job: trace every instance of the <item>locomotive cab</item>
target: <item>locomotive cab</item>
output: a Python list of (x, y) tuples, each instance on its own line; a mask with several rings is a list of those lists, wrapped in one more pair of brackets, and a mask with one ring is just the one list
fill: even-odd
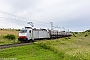
[(19, 33), (19, 35), (18, 40), (21, 41), (29, 41), (31, 38), (31, 34), (32, 30), (30, 29), (21, 29)]

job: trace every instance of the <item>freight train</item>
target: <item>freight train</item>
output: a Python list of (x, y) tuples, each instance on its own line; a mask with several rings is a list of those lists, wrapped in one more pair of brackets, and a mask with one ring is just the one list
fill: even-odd
[(30, 27), (26, 27), (20, 30), (18, 40), (22, 42), (27, 42), (36, 40), (45, 39), (54, 39), (59, 38), (72, 36), (73, 35), (69, 32), (61, 31), (55, 30), (51, 30), (47, 29), (49, 30), (43, 29), (38, 29), (34, 28), (34, 29)]

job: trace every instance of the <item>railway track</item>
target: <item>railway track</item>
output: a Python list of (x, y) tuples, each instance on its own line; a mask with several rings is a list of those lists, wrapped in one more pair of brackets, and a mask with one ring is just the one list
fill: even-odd
[(0, 49), (3, 49), (12, 47), (16, 47), (20, 46), (29, 45), (33, 43), (34, 42), (31, 42), (27, 43), (23, 43), (11, 44), (0, 45)]

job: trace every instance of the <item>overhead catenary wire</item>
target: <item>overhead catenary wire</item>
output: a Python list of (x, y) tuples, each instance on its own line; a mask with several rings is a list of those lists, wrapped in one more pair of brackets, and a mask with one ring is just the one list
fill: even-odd
[[(39, 25), (45, 26), (48, 24), (49, 26), (50, 23), (43, 22), (35, 20), (32, 20), (28, 18), (20, 17), (16, 15), (2, 11), (0, 9), (0, 13), (1, 13), (15, 17), (14, 19), (9, 18), (5, 17), (0, 17), (1, 18), (5, 19), (16, 20), (24, 22), (30, 22), (26, 20), (28, 20), (36, 22), (35, 24), (37, 24), (38, 21), (38, 23)], [(16, 19), (19, 18), (23, 19), (25, 20)], [(53, 25), (53, 28), (60, 28), (58, 27), (54, 27)], [(64, 26), (63, 29), (64, 30), (65, 30)], [(43, 23), (41, 24), (39, 24), (39, 23)], [(44, 25), (45, 23), (46, 25)]]
[[(47, 24), (51, 24), (49, 23), (43, 22), (35, 20), (32, 20), (28, 18), (20, 17), (16, 15), (9, 13), (5, 12), (0, 10), (0, 13), (6, 14), (7, 15), (14, 16), (16, 20), (16, 17), (19, 18), (32, 21), (42, 23)], [(20, 19), (20, 21), (21, 21), (21, 20)]]
[[(4, 17), (0, 17), (1, 18), (3, 18), (13, 20), (17, 20), (17, 19), (19, 20), (17, 21), (27, 22), (28, 23), (29, 22), (33, 22), (34, 21), (35, 25), (37, 23), (42, 26), (50, 25), (50, 21), (49, 23), (38, 21), (36, 20), (32, 20), (28, 18), (20, 17), (16, 15), (6, 12), (0, 10), (0, 13), (4, 14), (15, 17), (15, 19), (8, 18)], [(18, 19), (18, 18), (25, 19), (23, 20)], [(30, 21), (28, 21), (28, 20), (29, 20)], [(53, 25), (53, 27), (54, 27), (54, 26)]]
[[(1, 18), (13, 20), (16, 20), (24, 22), (30, 22), (31, 21), (32, 23), (33, 21), (36, 22), (35, 25), (37, 22), (42, 24), (38, 24), (41, 25), (46, 26), (44, 24), (48, 25), (46, 24), (48, 24), (49, 26), (50, 22), (48, 23), (35, 20), (27, 18), (21, 17), (18, 16), (7, 12), (3, 11), (0, 10), (0, 14), (1, 13), (15, 17), (15, 19), (8, 18), (4, 17), (0, 17)], [(54, 27), (51, 29), (56, 28), (60, 28), (58, 27), (51, 26)], [(19, 18), (23, 19), (25, 20), (16, 19)], [(31, 20), (29, 21), (25, 21), (27, 20)], [(65, 30), (64, 26), (63, 29)]]
[[(0, 17), (0, 19), (7, 19), (16, 21), (17, 20), (17, 21), (26, 22), (27, 23), (29, 21), (24, 21), (20, 20), (16, 19), (13, 19), (5, 17)], [(47, 26), (42, 24), (37, 23), (34, 24), (36, 25), (43, 26)]]
[[(5, 19), (16, 20), (18, 19), (13, 19), (5, 17), (0, 17), (0, 18)], [(18, 20), (18, 21), (27, 22), (27, 21)]]

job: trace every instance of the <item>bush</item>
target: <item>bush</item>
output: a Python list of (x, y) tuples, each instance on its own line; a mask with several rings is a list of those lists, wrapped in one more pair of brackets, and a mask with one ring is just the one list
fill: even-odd
[(85, 37), (89, 36), (87, 35), (86, 33)]
[(16, 39), (15, 35), (11, 34), (8, 34), (4, 36), (4, 38), (12, 40), (15, 40)]
[(16, 31), (20, 31), (20, 29), (16, 29)]
[(78, 32), (73, 32), (76, 34), (78, 34)]
[(90, 32), (90, 28), (89, 30), (84, 31), (86, 32)]

